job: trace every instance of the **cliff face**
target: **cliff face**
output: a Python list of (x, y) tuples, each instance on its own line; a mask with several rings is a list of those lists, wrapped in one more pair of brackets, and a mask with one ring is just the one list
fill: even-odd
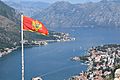
[(52, 27), (66, 27), (81, 26), (85, 25), (92, 26), (90, 25), (98, 26), (111, 27), (111, 26), (115, 27), (119, 27), (120, 25), (120, 1), (116, 0), (103, 0), (97, 3), (93, 3), (89, 2), (91, 3), (79, 4), (72, 4), (68, 2), (60, 1), (62, 2), (57, 2), (53, 4), (49, 7), (43, 10), (34, 16), (33, 17), (38, 19), (44, 22), (47, 26)]

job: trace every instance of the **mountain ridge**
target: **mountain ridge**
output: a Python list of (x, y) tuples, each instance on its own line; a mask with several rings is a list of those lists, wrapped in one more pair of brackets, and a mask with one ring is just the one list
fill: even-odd
[[(46, 8), (51, 4), (49, 3), (38, 1), (4, 1), (5, 3), (18, 11), (22, 12), (24, 15), (31, 16), (37, 12), (41, 11), (42, 9)], [(27, 5), (26, 6), (26, 4), (27, 4)]]
[(82, 26), (97, 26), (110, 27), (114, 26), (115, 27), (119, 27), (120, 25), (120, 3), (112, 0), (113, 1), (109, 1), (105, 2), (101, 1), (96, 3), (91, 2), (82, 4), (72, 4), (68, 2), (63, 1), (61, 2), (57, 2), (53, 4), (49, 7), (45, 9), (33, 16), (34, 18), (39, 19), (39, 20), (44, 22), (45, 25), (51, 27), (51, 28), (58, 27), (65, 27)]
[(18, 20), (21, 18), (18, 18), (20, 14), (20, 13), (16, 11), (16, 10), (11, 7), (10, 7), (6, 4), (4, 2), (0, 1), (0, 15), (4, 16), (13, 21), (17, 23), (17, 22), (21, 20)]

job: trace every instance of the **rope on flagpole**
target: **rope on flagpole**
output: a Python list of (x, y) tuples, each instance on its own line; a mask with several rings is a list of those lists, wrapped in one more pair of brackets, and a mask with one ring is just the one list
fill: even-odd
[(21, 52), (22, 62), (22, 80), (24, 80), (24, 47), (23, 43), (24, 45), (23, 38), (23, 15), (21, 15), (21, 45), (22, 49), (21, 50), (22, 54)]

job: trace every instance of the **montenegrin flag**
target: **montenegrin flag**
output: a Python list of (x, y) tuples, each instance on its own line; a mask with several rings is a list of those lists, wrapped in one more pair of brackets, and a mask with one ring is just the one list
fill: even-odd
[(43, 24), (43, 23), (37, 20), (35, 20), (26, 16), (23, 16), (23, 30), (32, 31), (33, 32), (37, 32), (43, 35), (48, 35), (48, 30), (47, 29)]

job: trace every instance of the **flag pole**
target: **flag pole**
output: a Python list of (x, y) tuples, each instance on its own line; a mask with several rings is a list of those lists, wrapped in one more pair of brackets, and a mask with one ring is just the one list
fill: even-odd
[(22, 49), (21, 50), (22, 54), (21, 52), (22, 62), (22, 80), (24, 80), (24, 47), (23, 43), (24, 45), (23, 38), (23, 15), (21, 15), (21, 47)]

